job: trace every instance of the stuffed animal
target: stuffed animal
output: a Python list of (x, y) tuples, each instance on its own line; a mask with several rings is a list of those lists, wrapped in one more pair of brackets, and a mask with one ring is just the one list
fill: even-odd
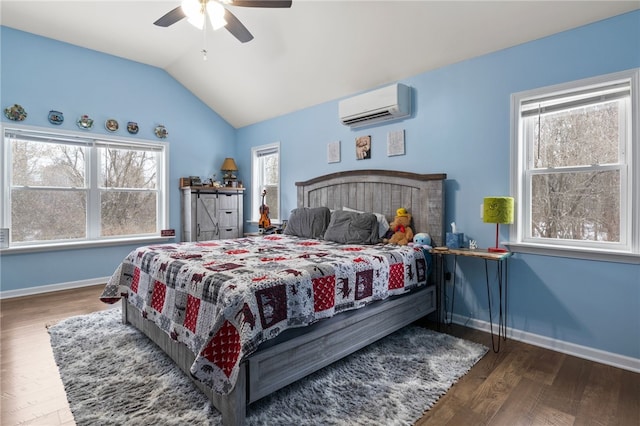
[(390, 231), (393, 231), (393, 234), (386, 242), (391, 244), (406, 245), (411, 241), (413, 241), (414, 234), (410, 226), (411, 222), (411, 216), (404, 207), (397, 209), (395, 218), (390, 224)]
[(427, 233), (418, 233), (414, 235), (413, 240), (414, 247), (421, 247), (429, 249), (431, 248), (431, 238), (429, 234)]

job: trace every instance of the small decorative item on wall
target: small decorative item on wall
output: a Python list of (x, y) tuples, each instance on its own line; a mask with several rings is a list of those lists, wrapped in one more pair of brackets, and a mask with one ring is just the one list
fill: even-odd
[(135, 122), (129, 121), (127, 124), (127, 131), (131, 134), (137, 134), (139, 130), (138, 124)]
[(168, 137), (168, 132), (164, 125), (159, 125), (155, 127), (154, 132), (157, 137), (161, 139), (164, 139)]
[(392, 156), (405, 155), (405, 145), (404, 130), (393, 131), (388, 133), (387, 140), (387, 155)]
[(340, 141), (332, 141), (334, 142), (329, 142), (327, 145), (327, 162), (330, 163), (337, 163), (341, 161), (340, 145)]
[(28, 115), (22, 106), (18, 104), (14, 104), (13, 106), (5, 108), (4, 113), (7, 118), (14, 121), (24, 121)]
[(92, 129), (94, 120), (89, 117), (89, 115), (84, 114), (86, 115), (81, 115), (76, 122), (77, 126), (81, 129), (86, 130)]
[(365, 159), (371, 159), (371, 135), (368, 136), (363, 136), (357, 137), (355, 141), (356, 155), (356, 159), (360, 160)]
[(114, 119), (107, 119), (105, 123), (105, 127), (108, 131), (113, 132), (117, 131), (119, 128), (119, 123)]
[(48, 121), (52, 124), (56, 125), (60, 125), (63, 123), (64, 119), (63, 113), (59, 111), (51, 110), (48, 115)]

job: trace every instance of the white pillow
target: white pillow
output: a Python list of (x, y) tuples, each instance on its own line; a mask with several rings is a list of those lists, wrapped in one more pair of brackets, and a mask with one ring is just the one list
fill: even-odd
[[(373, 213), (376, 217), (378, 222), (379, 232), (379, 238), (384, 238), (387, 232), (390, 228), (389, 224), (386, 218), (383, 214), (377, 213)], [(344, 211), (348, 211), (360, 213), (365, 213), (362, 211), (356, 210), (345, 206), (343, 206), (342, 209)]]

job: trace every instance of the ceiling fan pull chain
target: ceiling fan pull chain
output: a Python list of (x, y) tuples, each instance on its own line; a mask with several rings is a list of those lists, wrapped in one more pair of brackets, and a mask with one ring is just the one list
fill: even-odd
[(203, 48), (201, 52), (203, 53), (203, 61), (207, 61), (207, 57), (206, 40), (207, 27), (207, 23), (206, 18), (203, 27)]

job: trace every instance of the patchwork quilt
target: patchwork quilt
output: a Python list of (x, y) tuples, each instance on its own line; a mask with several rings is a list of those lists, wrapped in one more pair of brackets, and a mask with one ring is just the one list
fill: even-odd
[(271, 235), (238, 239), (145, 246), (132, 251), (119, 266), (104, 289), (101, 300), (107, 303), (114, 303), (124, 296), (146, 318), (153, 321), (174, 340), (184, 343), (197, 356), (190, 372), (218, 393), (227, 394), (233, 389), (242, 359), (255, 351), (262, 342), (275, 337), (288, 328), (305, 326), (344, 311), (360, 308), (374, 301), (401, 294), (426, 284), (430, 257), (419, 248), (387, 245), (344, 245), (322, 240), (307, 239), (286, 235)]

